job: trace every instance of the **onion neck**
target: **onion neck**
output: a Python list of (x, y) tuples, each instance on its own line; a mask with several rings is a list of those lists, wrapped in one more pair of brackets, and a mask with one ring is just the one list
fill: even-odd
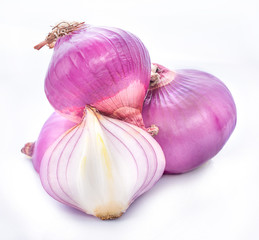
[(40, 50), (43, 46), (47, 45), (50, 48), (54, 48), (56, 42), (59, 38), (67, 35), (72, 33), (74, 31), (82, 29), (86, 27), (85, 23), (83, 22), (80, 23), (76, 22), (70, 22), (72, 23), (66, 22), (61, 22), (52, 28), (52, 32), (49, 33), (45, 40), (35, 46), (34, 45), (34, 49)]
[(155, 64), (151, 64), (151, 76), (149, 90), (153, 90), (154, 89), (159, 88), (166, 85), (170, 83), (175, 79), (176, 73), (166, 68), (161, 65), (157, 64), (153, 63)]

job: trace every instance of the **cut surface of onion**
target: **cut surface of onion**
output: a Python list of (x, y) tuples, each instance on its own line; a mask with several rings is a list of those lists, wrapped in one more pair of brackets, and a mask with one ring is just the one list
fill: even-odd
[(44, 154), (48, 148), (48, 147), (54, 143), (54, 141), (71, 128), (76, 125), (75, 123), (70, 121), (59, 114), (55, 112), (47, 119), (47, 120), (43, 126), (37, 140), (31, 147), (34, 146), (31, 150), (31, 154), (26, 154), (31, 156), (33, 165), (36, 171), (39, 172), (40, 167), (42, 159)]
[(166, 164), (165, 173), (183, 173), (191, 170), (197, 167), (217, 154), (225, 144), (235, 128), (236, 122), (236, 107), (232, 95), (223, 82), (212, 75), (198, 70), (180, 70), (172, 71), (158, 64), (153, 64), (150, 88), (147, 95), (144, 103), (142, 115), (146, 126), (150, 126), (150, 124), (155, 124), (159, 129), (159, 133), (155, 138), (163, 149), (166, 159)]
[(85, 114), (81, 123), (73, 127), (64, 134), (59, 137), (46, 151), (43, 157), (40, 168), (40, 177), (44, 188), (55, 199), (65, 204), (102, 219), (112, 219), (117, 218), (122, 215), (133, 201), (139, 196), (151, 188), (159, 179), (163, 173), (165, 165), (164, 155), (158, 143), (145, 131), (133, 125), (111, 118), (102, 115), (91, 108), (87, 108)]

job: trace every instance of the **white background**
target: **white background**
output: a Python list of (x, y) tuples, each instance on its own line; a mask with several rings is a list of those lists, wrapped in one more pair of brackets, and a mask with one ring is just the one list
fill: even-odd
[[(219, 0), (215, 1), (203, 0), (168, 0), (150, 1), (146, 0), (126, 1), (106, 0), (78, 1), (60, 1), (2, 0), (0, 10), (0, 110), (1, 114), (0, 131), (0, 238), (4, 240), (13, 239), (25, 240), (114, 239), (128, 240), (133, 239), (217, 240), (221, 239), (228, 240), (259, 239), (259, 152), (258, 148), (259, 138), (259, 80), (258, 76), (259, 66), (259, 12), (257, 0)], [(36, 140), (41, 127), (53, 110), (44, 95), (44, 77), (53, 51), (45, 47), (40, 51), (33, 50), (33, 46), (43, 40), (52, 26), (62, 20), (85, 21), (90, 24), (119, 27), (138, 35), (149, 50), (153, 62), (161, 63), (171, 69), (194, 68), (209, 72), (220, 78), (230, 89), (237, 105), (238, 121), (235, 131), (221, 152), (210, 161), (198, 169), (187, 174), (164, 176), (152, 189), (137, 200), (120, 219), (112, 221), (102, 221), (69, 208), (55, 201), (43, 190), (39, 178), (30, 161), (21, 154), (20, 150), (25, 142)]]

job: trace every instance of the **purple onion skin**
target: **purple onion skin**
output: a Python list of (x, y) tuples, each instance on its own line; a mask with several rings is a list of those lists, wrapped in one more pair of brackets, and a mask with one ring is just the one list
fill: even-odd
[[(196, 168), (217, 154), (222, 148), (232, 133), (235, 127), (237, 118), (235, 104), (230, 92), (224, 84), (218, 79), (210, 74), (196, 70), (179, 70), (173, 72), (160, 65), (154, 64), (158, 66), (158, 72), (160, 76), (160, 87), (150, 89), (146, 97), (143, 108), (143, 118), (146, 126), (153, 124), (157, 125), (159, 129), (159, 134), (154, 138), (157, 140), (164, 152), (166, 160), (166, 164), (165, 173), (184, 173)], [(163, 82), (168, 84), (163, 86)]]
[(58, 39), (55, 45), (54, 51), (45, 80), (45, 92), (49, 101), (54, 108), (63, 115), (72, 121), (79, 123), (81, 120), (85, 106), (90, 105), (96, 108), (103, 114), (132, 123), (140, 127), (144, 127), (143, 120), (141, 114), (144, 99), (149, 86), (151, 65), (148, 51), (140, 40), (132, 34), (123, 30), (115, 28), (99, 27), (88, 26), (85, 28), (74, 32)]
[(50, 145), (59, 137), (67, 131), (76, 125), (75, 123), (68, 120), (62, 116), (54, 112), (47, 120), (43, 126), (36, 142), (35, 143), (33, 151), (32, 160), (33, 166), (38, 173), (40, 169), (40, 165), (44, 154)]

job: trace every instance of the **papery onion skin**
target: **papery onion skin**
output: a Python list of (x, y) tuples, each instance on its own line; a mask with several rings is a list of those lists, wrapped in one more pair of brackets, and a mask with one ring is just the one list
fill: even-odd
[[(43, 128), (39, 138), (36, 142), (38, 146), (35, 150), (45, 150), (43, 157), (40, 151), (37, 160), (40, 171), (40, 176), (44, 189), (55, 199), (60, 202), (97, 217), (104, 220), (117, 218), (121, 216), (135, 199), (148, 190), (158, 181), (164, 172), (165, 162), (163, 151), (157, 142), (146, 131), (131, 124), (115, 119), (103, 116), (93, 110), (88, 108), (81, 123), (76, 125), (55, 113), (48, 119)], [(60, 121), (59, 133), (55, 130)], [(69, 125), (72, 125), (71, 129), (67, 130)]]
[(225, 85), (218, 79), (210, 74), (196, 70), (177, 70), (174, 72), (158, 64), (153, 64), (158, 67), (157, 72), (160, 78), (157, 85), (150, 88), (145, 100), (142, 113), (145, 125), (156, 124), (159, 129), (159, 133), (155, 138), (163, 149), (166, 159), (166, 164), (165, 173), (184, 173), (196, 168), (217, 154), (222, 148), (232, 133), (235, 127), (237, 118), (236, 111), (236, 107), (232, 95)]
[(90, 105), (98, 109), (101, 113), (111, 117), (123, 120), (143, 128), (144, 124), (141, 114), (143, 102), (148, 88), (150, 77), (150, 58), (147, 50), (139, 38), (132, 34), (121, 29), (104, 27), (96, 27), (85, 24), (85, 27), (70, 34), (62, 37), (56, 41), (53, 54), (45, 80), (45, 92), (49, 101), (54, 108), (64, 116), (72, 121), (79, 123), (83, 115), (85, 105)]
[(59, 114), (54, 112), (47, 120), (44, 124), (42, 128), (38, 138), (34, 145), (32, 156), (32, 161), (34, 168), (38, 173), (40, 169), (40, 165), (44, 154), (50, 145), (54, 143), (59, 137), (74, 126), (76, 125), (75, 123), (70, 121)]

